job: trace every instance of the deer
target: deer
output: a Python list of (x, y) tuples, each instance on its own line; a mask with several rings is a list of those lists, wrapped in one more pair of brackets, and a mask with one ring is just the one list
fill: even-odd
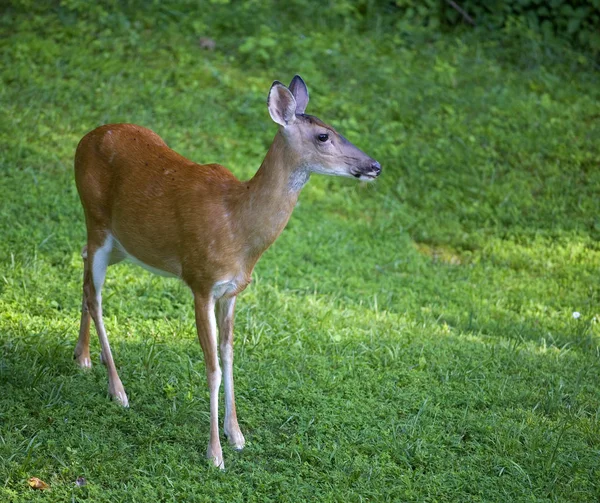
[(249, 284), (255, 264), (284, 229), (298, 200), (300, 192), (312, 173), (349, 177), (367, 181), (375, 180), (381, 172), (381, 165), (319, 119), (304, 113), (310, 97), (303, 78), (296, 75), (288, 87), (275, 80), (268, 93), (267, 106), (271, 118), (279, 128), (259, 169), (249, 181), (240, 181), (224, 166), (217, 164), (196, 164), (174, 151), (153, 131), (137, 125), (124, 123), (103, 125), (86, 134), (77, 145), (74, 164), (75, 180), (85, 218), (87, 242), (82, 251), (83, 267), (83, 295), (79, 335), (73, 357), (81, 368), (90, 368), (90, 325), (93, 320), (100, 344), (100, 359), (107, 369), (109, 395), (120, 405), (128, 408), (129, 402), (113, 358), (102, 316), (102, 290), (108, 266), (127, 260), (157, 274), (180, 278), (193, 293), (196, 328), (204, 359), (209, 393), (210, 431), (206, 456), (217, 468), (225, 469), (219, 435), (219, 390), (223, 380), (225, 405), (224, 434), (234, 449), (241, 450), (246, 445), (236, 414), (233, 373), (233, 335), (236, 298)]

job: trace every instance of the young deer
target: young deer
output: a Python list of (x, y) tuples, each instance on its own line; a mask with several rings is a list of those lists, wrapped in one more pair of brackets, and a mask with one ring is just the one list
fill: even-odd
[[(223, 375), (225, 393), (224, 432), (235, 449), (243, 449), (245, 441), (236, 418), (233, 377), (233, 327), (236, 296), (249, 284), (252, 271), (259, 257), (275, 240), (288, 222), (301, 190), (312, 172), (371, 180), (380, 175), (380, 165), (320, 120), (304, 113), (309, 97), (305, 82), (296, 75), (288, 88), (276, 80), (272, 85), (267, 101), (269, 113), (279, 129), (259, 170), (251, 180), (242, 183), (223, 166), (216, 164), (198, 165), (170, 149), (160, 137), (150, 130), (131, 124), (104, 125), (90, 132), (79, 143), (75, 158), (75, 178), (85, 215), (88, 241), (82, 253), (84, 263), (83, 302), (80, 331), (74, 357), (81, 367), (90, 367), (90, 319), (94, 320), (101, 347), (101, 361), (107, 366), (110, 395), (123, 406), (128, 406), (128, 399), (117, 372), (103, 323), (101, 291), (108, 266), (128, 259), (156, 273), (181, 278), (191, 289), (194, 297), (197, 334), (204, 354), (210, 397), (210, 438), (206, 455), (219, 467), (224, 467), (218, 427), (218, 393)], [(217, 326), (219, 333), (219, 347), (223, 374), (217, 356)]]

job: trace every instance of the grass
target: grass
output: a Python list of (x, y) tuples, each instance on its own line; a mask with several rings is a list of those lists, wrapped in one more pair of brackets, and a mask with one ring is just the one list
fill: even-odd
[[(396, 29), (333, 17), (338, 29), (327, 29), (324, 19), (298, 17), (291, 30), (281, 15), (241, 22), (234, 14), (245, 7), (211, 5), (211, 11), (188, 16), (176, 3), (138, 11), (101, 9), (90, 14), (74, 2), (46, 8), (12, 6), (1, 17), (0, 231), (0, 500), (8, 502), (54, 501), (595, 501), (600, 498), (599, 301), (600, 78), (586, 57), (544, 44), (524, 33), (436, 33)], [(288, 80), (298, 71), (312, 92), (308, 111), (324, 119), (381, 162), (384, 172), (378, 182), (364, 187), (350, 180), (312, 177), (286, 230), (256, 267), (253, 284), (240, 296), (236, 318), (236, 390), (240, 424), (248, 442), (241, 454), (224, 446), (226, 472), (213, 469), (204, 458), (208, 432), (208, 399), (201, 351), (195, 337), (191, 296), (183, 285), (122, 264), (109, 269), (104, 298), (105, 323), (132, 408), (125, 411), (109, 401), (97, 340), (93, 339), (93, 370), (81, 373), (71, 360), (78, 329), (82, 267), (79, 254), (86, 235), (72, 174), (72, 157), (79, 138), (101, 123), (127, 121), (153, 128), (178, 152), (200, 162), (219, 161), (246, 179), (257, 169), (275, 131), (264, 102), (272, 79)], [(33, 475), (50, 484), (50, 491), (34, 492), (26, 483)], [(217, 50), (203, 51), (197, 37), (212, 36)]]

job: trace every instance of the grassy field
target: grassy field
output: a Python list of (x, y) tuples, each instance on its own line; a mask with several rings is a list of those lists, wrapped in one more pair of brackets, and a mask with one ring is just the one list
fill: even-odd
[[(74, 1), (5, 9), (0, 20), (0, 418), (0, 502), (367, 501), (599, 501), (600, 492), (600, 76), (593, 62), (563, 46), (548, 46), (521, 31), (444, 34), (403, 29), (343, 16), (273, 12), (267, 19), (257, 3), (220, 5), (189, 11), (175, 5), (118, 11)], [(362, 185), (351, 180), (313, 176), (287, 228), (255, 268), (253, 284), (238, 299), (235, 372), (238, 415), (248, 446), (239, 454), (224, 445), (226, 472), (213, 469), (204, 457), (208, 435), (208, 396), (201, 350), (195, 336), (191, 295), (184, 285), (123, 264), (110, 269), (104, 293), (105, 323), (131, 406), (127, 411), (110, 402), (95, 335), (92, 371), (82, 373), (71, 360), (79, 325), (84, 223), (71, 169), (76, 142), (89, 130), (108, 122), (133, 122), (154, 129), (173, 149), (198, 162), (221, 162), (241, 178), (249, 178), (258, 167), (276, 130), (264, 103), (273, 79), (288, 82), (296, 72), (304, 76), (312, 98), (307, 111), (330, 123), (383, 165), (383, 174), (375, 184)], [(49, 491), (33, 491), (26, 482), (33, 475), (50, 484)], [(204, 50), (197, 41), (203, 36), (215, 40), (216, 50)]]

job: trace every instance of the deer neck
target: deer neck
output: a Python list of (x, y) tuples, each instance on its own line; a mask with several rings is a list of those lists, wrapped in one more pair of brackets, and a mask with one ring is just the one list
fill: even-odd
[(287, 144), (286, 138), (278, 131), (259, 169), (253, 178), (245, 184), (247, 188), (242, 200), (240, 217), (243, 222), (244, 234), (248, 237), (249, 255), (257, 260), (260, 255), (272, 244), (283, 230), (289, 219), (297, 202), (300, 191), (309, 178), (309, 173), (307, 168), (301, 165), (297, 156)]

